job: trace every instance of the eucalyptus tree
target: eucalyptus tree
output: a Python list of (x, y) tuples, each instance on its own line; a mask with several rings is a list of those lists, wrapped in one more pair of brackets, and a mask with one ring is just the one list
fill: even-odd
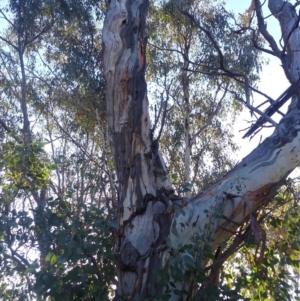
[[(116, 300), (217, 300), (247, 297), (273, 297), (273, 291), (260, 296), (263, 285), (257, 286), (255, 294), (251, 288), (259, 279), (275, 289), (273, 278), (288, 284), (283, 264), (296, 268), (298, 250), (296, 230), (299, 211), (297, 207), (282, 206), (290, 197), (278, 196), (271, 202), (279, 187), (283, 184), (291, 170), (299, 164), (298, 118), (298, 54), (296, 46), (299, 38), (296, 8), (298, 3), (270, 0), (270, 9), (282, 26), (283, 44), (281, 49), (266, 29), (259, 1), (239, 20), (220, 6), (211, 6), (209, 2), (177, 1), (151, 4), (148, 29), (145, 23), (150, 1), (144, 0), (99, 2), (95, 0), (14, 1), (0, 11), (9, 26), (1, 35), (1, 174), (0, 258), (1, 280), (0, 298), (26, 300), (109, 300), (114, 293)], [(211, 176), (208, 182), (202, 172), (228, 168), (227, 145), (231, 139), (224, 122), (225, 114), (240, 108), (242, 104), (276, 127), (275, 132), (238, 165), (223, 176)], [(251, 103), (251, 93), (259, 93), (255, 86), (259, 64), (257, 57), (259, 50), (279, 57), (292, 86), (293, 102), (281, 123), (277, 124), (257, 106)], [(231, 276), (235, 271), (226, 266), (221, 274), (227, 281), (219, 280), (220, 269), (225, 260), (239, 249), (243, 251), (234, 261), (240, 260), (248, 251), (256, 265), (241, 270), (242, 278)], [(171, 174), (179, 173), (183, 182), (189, 181), (190, 169), (195, 182), (195, 198), (179, 195), (178, 183)], [(279, 223), (285, 240), (275, 248), (265, 237), (264, 228), (275, 237)], [(148, 77), (152, 91), (159, 85), (159, 92), (148, 95), (154, 105), (153, 116), (149, 115), (146, 79), (147, 59), (149, 63)], [(269, 227), (266, 220), (273, 208), (291, 211), (291, 215), (274, 216)], [(277, 296), (287, 297), (292, 286), (281, 289)], [(214, 170), (207, 158), (220, 159)], [(265, 279), (266, 271), (283, 276)], [(281, 250), (285, 247), (288, 260), (284, 262)], [(103, 33), (102, 28), (104, 7), (106, 11)], [(213, 178), (215, 184), (206, 189)], [(285, 217), (290, 221), (283, 225)], [(265, 95), (273, 106), (272, 99)]]
[[(108, 5), (103, 31), (104, 52), (103, 57), (103, 68), (106, 86), (108, 125), (108, 133), (118, 180), (118, 196), (119, 228), (117, 244), (118, 264), (118, 284), (116, 300), (161, 297), (164, 290), (166, 299), (174, 300), (215, 298), (209, 290), (216, 279), (220, 267), (229, 254), (236, 250), (247, 231), (243, 232), (243, 223), (249, 221), (249, 229), (253, 232), (258, 245), (263, 239), (264, 233), (258, 223), (255, 212), (269, 202), (288, 175), (299, 163), (300, 147), (298, 133), (299, 114), (298, 95), (296, 89), (288, 112), (278, 124), (250, 102), (250, 92), (254, 89), (245, 70), (237, 70), (228, 63), (214, 32), (207, 29), (187, 2), (175, 2), (182, 14), (188, 17), (200, 31), (204, 32), (215, 48), (217, 65), (208, 73), (231, 77), (244, 86), (244, 102), (248, 108), (259, 114), (275, 127), (275, 132), (238, 164), (224, 177), (215, 184), (192, 199), (179, 197), (174, 197), (173, 188), (167, 176), (167, 170), (157, 147), (152, 140), (145, 75), (146, 63), (146, 48), (145, 25), (149, 1), (111, 1)], [(257, 48), (279, 58), (289, 81), (294, 86), (298, 85), (299, 53), (297, 49), (299, 37), (298, 16), (295, 8), (299, 3), (293, 4), (279, 0), (269, 0), (270, 11), (278, 20), (281, 26), (283, 38), (281, 49), (265, 27), (260, 0), (255, 0), (255, 14), (257, 18), (257, 28), (252, 24), (236, 24), (235, 33), (242, 34), (248, 30), (252, 32), (252, 45)], [(216, 258), (209, 267), (210, 274), (207, 279), (193, 278), (197, 260), (204, 268), (210, 253), (217, 251)], [(170, 284), (160, 290), (154, 280), (157, 273)], [(261, 38), (265, 39), (270, 46), (270, 50), (262, 45)], [(233, 243), (226, 247), (226, 241), (234, 235)], [(158, 268), (164, 268), (161, 275)]]

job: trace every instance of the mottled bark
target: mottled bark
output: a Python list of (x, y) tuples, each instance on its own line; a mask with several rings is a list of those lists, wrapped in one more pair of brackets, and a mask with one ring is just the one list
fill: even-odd
[[(214, 246), (228, 239), (239, 225), (249, 216), (249, 207), (253, 213), (259, 207), (270, 200), (282, 182), (286, 177), (300, 162), (300, 136), (298, 132), (300, 128), (299, 122), (300, 118), (300, 111), (292, 116), (286, 117), (281, 126), (287, 134), (284, 139), (275, 133), (267, 139), (239, 164), (226, 176), (222, 180), (206, 191), (193, 199), (184, 209), (185, 213), (177, 218), (177, 224), (182, 223), (188, 223), (189, 227), (182, 228), (178, 225), (179, 237), (175, 237), (171, 235), (172, 247), (176, 248), (180, 244), (185, 244), (189, 243), (193, 235), (198, 231), (202, 231), (207, 224), (210, 228), (206, 230), (209, 235), (213, 233), (214, 239)], [(221, 210), (224, 217), (223, 219), (215, 218), (215, 211)], [(209, 214), (204, 213), (207, 209)]]
[(103, 61), (104, 74), (106, 81), (107, 112), (108, 118), (108, 133), (118, 179), (118, 209), (120, 226), (116, 248), (118, 255), (118, 277), (117, 300), (122, 298), (131, 299), (137, 294), (143, 297), (155, 294), (153, 283), (155, 278), (153, 273), (161, 264), (161, 251), (159, 247), (169, 233), (171, 219), (170, 214), (166, 212), (167, 205), (160, 197), (164, 191), (170, 188), (169, 180), (165, 180), (164, 165), (155, 143), (151, 140), (147, 93), (145, 78), (146, 59), (145, 54), (146, 40), (144, 36), (145, 21), (149, 3), (142, 0), (131, 1), (125, 0), (118, 1), (114, 0), (109, 3), (103, 31), (103, 44), (104, 48)]
[[(119, 231), (116, 247), (118, 262), (118, 277), (117, 300), (132, 299), (139, 294), (142, 301), (147, 295), (153, 295), (158, 292), (154, 286), (155, 273), (162, 264), (162, 258), (169, 255), (169, 249), (162, 248), (168, 234), (170, 238), (170, 248), (176, 248), (181, 244), (189, 244), (195, 233), (205, 233), (213, 238), (212, 249), (217, 248), (220, 243), (228, 239), (237, 228), (241, 224), (248, 218), (250, 213), (269, 201), (288, 174), (300, 163), (300, 122), (299, 99), (296, 94), (288, 113), (272, 136), (267, 139), (239, 164), (225, 177), (211, 188), (185, 203), (182, 209), (184, 213), (176, 217), (167, 212), (168, 200), (166, 196), (171, 187), (168, 181), (162, 181), (164, 165), (156, 147), (151, 139), (146, 84), (144, 76), (146, 66), (144, 29), (149, 0), (112, 0), (109, 4), (103, 31), (104, 59), (103, 66), (107, 89), (106, 93), (107, 99), (108, 132), (119, 184), (118, 194)], [(269, 2), (271, 10), (280, 21), (286, 46), (282, 55), (286, 56), (288, 64), (286, 72), (293, 83), (298, 81), (298, 71), (300, 66), (299, 49), (300, 42), (299, 28), (294, 29), (296, 14), (289, 3), (278, 0), (274, 0)], [(169, 235), (172, 220), (178, 232), (179, 236)], [(223, 218), (216, 218), (216, 212), (221, 210)], [(171, 300), (180, 300), (175, 294)]]

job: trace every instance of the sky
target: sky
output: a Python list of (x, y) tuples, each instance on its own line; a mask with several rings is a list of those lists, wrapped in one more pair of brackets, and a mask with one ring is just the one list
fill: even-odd
[[(263, 58), (269, 60), (268, 64), (263, 65), (262, 71), (260, 75), (260, 80), (258, 84), (258, 89), (275, 99), (282, 94), (289, 85), (290, 84), (285, 76), (279, 60), (273, 56), (264, 54)], [(238, 152), (235, 158), (240, 161), (242, 159), (252, 151), (260, 142), (262, 140), (270, 135), (273, 131), (273, 129), (264, 129), (257, 134), (251, 141), (249, 138), (241, 139), (245, 132), (246, 131), (239, 131), (250, 126), (248, 122), (252, 120), (250, 113), (248, 109), (245, 109), (238, 119), (235, 128), (235, 141), (240, 147), (240, 152)], [(243, 13), (250, 6), (251, 0), (228, 0), (226, 4), (226, 8), (235, 12), (236, 13)], [(279, 24), (273, 16), (266, 19), (267, 23), (267, 29), (277, 41), (281, 38), (281, 33)], [(256, 104), (265, 100), (265, 99), (255, 94), (254, 99)], [(266, 4), (263, 11), (265, 17), (271, 14)], [(285, 112), (287, 105), (281, 110)]]

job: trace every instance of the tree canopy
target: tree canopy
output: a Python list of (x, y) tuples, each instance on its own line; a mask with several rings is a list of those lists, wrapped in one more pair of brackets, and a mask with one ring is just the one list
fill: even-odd
[[(298, 1), (269, 0), (268, 5), (257, 0), (249, 1), (249, 9), (243, 12), (229, 11), (222, 1), (172, 1), (124, 0), (117, 1), (83, 0), (7, 0), (0, 4), (0, 269), (0, 300), (248, 300), (298, 300), (300, 293), (299, 288), (300, 257), (298, 180), (288, 177), (300, 162), (299, 126), (300, 114), (299, 73), (300, 61), (297, 49), (300, 37)], [(252, 112), (248, 135), (256, 135), (265, 125), (274, 127), (274, 133), (238, 164), (233, 156), (239, 150), (233, 139), (236, 118), (245, 108)], [(279, 58), (290, 85), (288, 92), (274, 100), (258, 87), (260, 74), (266, 63), (267, 54)], [(281, 26), (282, 38), (279, 42), (269, 33), (267, 25), (269, 18), (275, 18)], [(292, 99), (285, 114), (279, 111), (279, 106)], [(257, 94), (267, 99), (263, 104), (256, 101)], [(274, 121), (273, 114), (281, 115), (280, 124)]]

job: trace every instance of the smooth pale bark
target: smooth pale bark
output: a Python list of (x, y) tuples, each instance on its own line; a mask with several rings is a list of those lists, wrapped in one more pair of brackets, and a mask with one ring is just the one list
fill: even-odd
[[(118, 260), (118, 284), (116, 300), (131, 299), (138, 295), (141, 299), (158, 293), (154, 285), (156, 271), (161, 267), (163, 258), (169, 255), (169, 249), (164, 248), (166, 236), (170, 237), (170, 248), (176, 248), (180, 245), (190, 243), (194, 234), (206, 232), (208, 239), (211, 234), (214, 239), (211, 247), (216, 248), (221, 243), (229, 238), (236, 229), (249, 215), (250, 210), (254, 211), (270, 199), (286, 177), (300, 162), (300, 113), (298, 107), (298, 97), (295, 96), (288, 113), (272, 136), (268, 138), (219, 182), (193, 199), (186, 200), (182, 209), (185, 213), (175, 217), (166, 210), (171, 201), (167, 198), (168, 192), (172, 189), (169, 181), (163, 181), (164, 165), (158, 150), (158, 146), (151, 138), (146, 85), (144, 74), (146, 66), (144, 29), (148, 6), (148, 0), (112, 0), (109, 4), (106, 16), (103, 33), (103, 69), (107, 87), (106, 95), (107, 99), (108, 133), (118, 179), (118, 200), (119, 228), (116, 249)], [(289, 3), (283, 5), (283, 1), (274, 0), (269, 2), (271, 9), (281, 23), (285, 39), (288, 43), (286, 58), (288, 69), (285, 71), (292, 82), (298, 82), (298, 74), (297, 70), (300, 66), (299, 51), (292, 51), (299, 48), (299, 27), (289, 36), (290, 31), (297, 17)], [(170, 234), (171, 221), (178, 231), (179, 236)], [(216, 212), (222, 211), (223, 218), (216, 218)], [(174, 294), (171, 300), (180, 300)], [(186, 223), (184, 229), (179, 223)], [(279, 13), (277, 7), (283, 7)]]
[[(179, 233), (179, 237), (175, 236), (171, 234), (172, 247), (176, 248), (180, 244), (185, 244), (190, 243), (192, 236), (199, 231), (203, 231), (205, 226), (210, 225), (209, 229), (205, 229), (209, 234), (214, 233), (214, 245), (216, 246), (223, 241), (226, 241), (239, 224), (241, 224), (249, 214), (249, 207), (254, 212), (259, 207), (270, 200), (282, 182), (286, 177), (300, 162), (300, 135), (298, 132), (300, 128), (299, 122), (300, 118), (300, 113), (298, 112), (287, 118), (286, 116), (285, 128), (287, 135), (285, 138), (280, 138), (276, 133), (267, 139), (254, 151), (240, 163), (226, 176), (218, 183), (203, 193), (198, 196), (183, 208), (185, 214), (179, 216), (176, 221)], [(224, 219), (216, 218), (215, 213), (221, 209)], [(179, 223), (187, 223), (188, 227), (181, 228)], [(290, 127), (290, 122), (299, 125)], [(204, 213), (208, 210), (209, 214)]]

